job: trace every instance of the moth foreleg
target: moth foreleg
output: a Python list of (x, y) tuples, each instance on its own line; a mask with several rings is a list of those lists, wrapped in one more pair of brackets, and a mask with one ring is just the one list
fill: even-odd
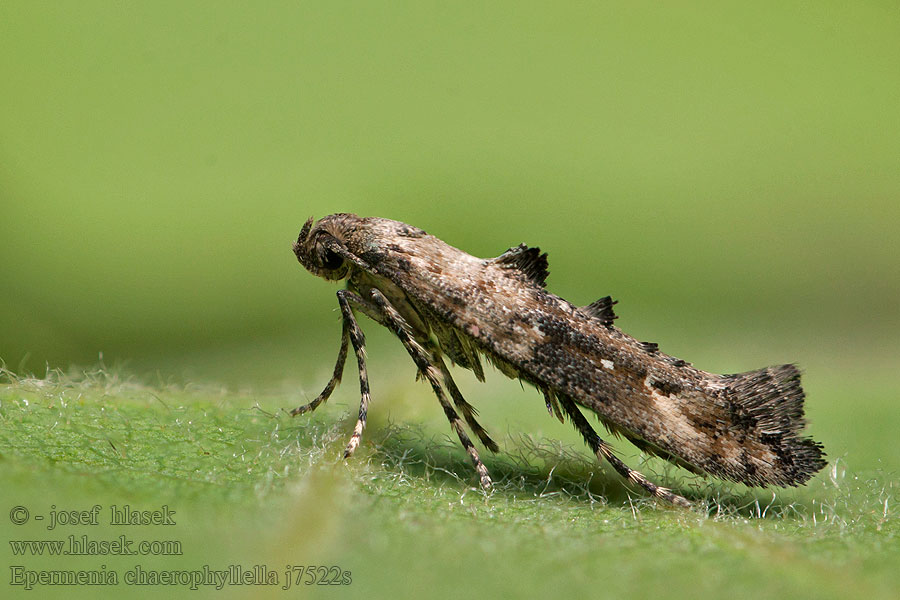
[(368, 404), (370, 399), (370, 393), (365, 356), (365, 337), (354, 316), (351, 304), (366, 304), (357, 294), (346, 290), (338, 290), (337, 295), (343, 317), (348, 329), (348, 336), (352, 345), (357, 358), (360, 389), (360, 402), (357, 421), (350, 439), (344, 451), (344, 459), (350, 457), (359, 445), (362, 433), (366, 424)]
[(341, 380), (348, 350), (349, 336), (349, 327), (345, 317), (342, 322), (341, 344), (337, 359), (332, 376), (324, 389), (314, 400), (307, 404), (299, 406), (289, 412), (293, 416), (313, 411), (321, 404), (326, 402)]
[[(351, 304), (366, 305), (364, 301), (356, 294), (347, 290), (338, 290), (337, 296), (343, 319), (343, 328), (341, 349), (335, 369), (335, 375), (326, 388), (322, 395), (327, 398), (340, 378), (347, 352), (347, 339), (352, 345), (357, 358), (360, 388), (360, 402), (357, 422), (353, 432), (344, 452), (344, 458), (351, 456), (359, 444), (362, 433), (365, 427), (370, 394), (365, 357), (365, 337), (356, 320)], [(300, 407), (297, 411), (304, 412), (304, 407)], [(317, 398), (311, 405), (316, 403)]]
[(379, 290), (373, 289), (371, 293), (373, 301), (380, 310), (386, 325), (397, 335), (416, 365), (419, 371), (431, 385), (436, 396), (450, 424), (473, 463), (480, 480), (483, 489), (490, 490), (492, 486), (491, 478), (477, 451), (465, 431), (460, 418), (444, 394), (439, 377), (439, 369), (434, 364), (428, 353), (413, 337), (411, 333), (412, 329), (402, 316)]
[(499, 451), (499, 447), (482, 426), (478, 422), (476, 418), (477, 412), (474, 407), (465, 400), (452, 378), (450, 372), (437, 349), (433, 349), (432, 354), (434, 355), (435, 361), (441, 372), (448, 392), (457, 408), (461, 411), (466, 422), (485, 447), (495, 453)]
[(558, 394), (557, 397), (562, 408), (569, 417), (574, 426), (581, 434), (585, 441), (599, 459), (608, 461), (620, 475), (644, 489), (656, 497), (674, 504), (690, 508), (691, 503), (683, 497), (674, 493), (669, 489), (655, 484), (646, 479), (644, 475), (630, 468), (615, 455), (611, 447), (601, 439), (584, 416), (577, 407), (572, 399), (566, 395)]

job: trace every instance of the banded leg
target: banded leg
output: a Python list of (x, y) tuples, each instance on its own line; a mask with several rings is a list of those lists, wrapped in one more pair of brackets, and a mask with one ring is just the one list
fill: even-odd
[(417, 342), (413, 338), (410, 327), (400, 314), (379, 290), (373, 289), (371, 293), (374, 303), (380, 310), (386, 324), (397, 335), (416, 365), (419, 371), (431, 385), (436, 396), (450, 424), (470, 458), (479, 476), (481, 486), (486, 491), (491, 490), (492, 484), (490, 476), (477, 451), (465, 431), (459, 417), (445, 396), (438, 376), (439, 370), (433, 363), (426, 350)]
[(499, 452), (499, 447), (479, 423), (476, 418), (477, 414), (477, 410), (465, 400), (452, 378), (448, 368), (442, 359), (440, 352), (437, 348), (433, 348), (431, 352), (435, 363), (439, 368), (442, 374), (445, 385), (455, 405), (462, 413), (465, 420), (469, 427), (477, 436), (485, 447), (495, 453)]
[[(430, 356), (429, 363), (439, 367), (445, 386), (457, 408), (462, 412), (464, 418), (470, 429), (476, 434), (483, 445), (495, 453), (499, 452), (499, 448), (486, 431), (477, 421), (477, 410), (465, 400), (452, 378), (449, 370), (442, 359), (442, 353), (440, 347), (432, 342), (423, 335), (419, 337), (425, 345), (424, 351), (426, 356)], [(360, 299), (359, 309), (370, 318), (388, 329), (395, 329), (385, 318), (381, 309), (377, 306)], [(415, 339), (415, 334), (398, 312), (397, 314), (403, 320), (408, 333)], [(417, 374), (417, 381), (422, 375), (421, 370)]]
[[(494, 453), (499, 452), (499, 448), (483, 427), (477, 421), (477, 410), (465, 400), (452, 378), (449, 370), (442, 359), (442, 353), (439, 346), (423, 338), (422, 344), (426, 344), (425, 353), (431, 357), (429, 363), (439, 367), (445, 386), (457, 408), (462, 412), (465, 421), (483, 444)], [(395, 329), (386, 319), (380, 307), (365, 300), (357, 294), (349, 298), (354, 307), (358, 309), (374, 321), (389, 329)], [(408, 333), (415, 339), (415, 334), (402, 317), (397, 313), (404, 322)], [(421, 374), (421, 370), (417, 375), (417, 381)]]
[(370, 394), (365, 359), (365, 340), (364, 335), (356, 320), (351, 307), (350, 303), (365, 304), (359, 296), (346, 290), (338, 290), (337, 296), (342, 315), (342, 336), (340, 349), (332, 377), (321, 394), (309, 404), (299, 406), (290, 412), (292, 416), (315, 410), (321, 404), (326, 401), (340, 382), (348, 351), (348, 341), (352, 344), (357, 358), (361, 396), (357, 422), (353, 432), (344, 452), (344, 458), (351, 456), (359, 444), (362, 433), (365, 427)]
[(370, 394), (365, 357), (365, 337), (357, 322), (350, 303), (359, 304), (364, 304), (363, 300), (356, 294), (347, 290), (338, 290), (337, 295), (341, 310), (348, 332), (348, 336), (352, 345), (357, 358), (360, 389), (360, 402), (357, 421), (350, 439), (346, 447), (343, 455), (345, 459), (350, 457), (359, 445), (362, 433), (366, 424), (367, 412)]
[(627, 465), (614, 455), (611, 447), (599, 437), (571, 398), (565, 395), (557, 395), (559, 402), (575, 427), (581, 434), (587, 444), (595, 453), (598, 458), (607, 460), (620, 475), (641, 487), (654, 496), (671, 503), (685, 507), (690, 507), (691, 503), (683, 497), (674, 493), (667, 488), (659, 486), (647, 480), (645, 476), (637, 471), (630, 469)]
[(290, 415), (294, 416), (314, 411), (320, 404), (325, 403), (341, 381), (343, 371), (348, 351), (349, 335), (349, 328), (346, 319), (342, 319), (342, 327), (341, 344), (339, 352), (332, 376), (325, 388), (314, 400), (307, 404), (299, 406), (290, 411)]

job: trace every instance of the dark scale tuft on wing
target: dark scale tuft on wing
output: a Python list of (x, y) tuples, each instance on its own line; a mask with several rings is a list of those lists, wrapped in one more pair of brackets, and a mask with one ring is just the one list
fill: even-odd
[(548, 262), (546, 253), (542, 253), (538, 247), (527, 247), (524, 243), (518, 246), (511, 248), (498, 257), (491, 260), (496, 264), (513, 269), (524, 275), (526, 279), (541, 287), (545, 287), (548, 274)]
[(612, 326), (614, 320), (618, 318), (612, 307), (619, 302), (613, 300), (610, 296), (606, 296), (580, 309), (580, 310), (598, 320), (604, 325), (608, 327)]
[(651, 342), (640, 342), (642, 349), (646, 352), (650, 354), (656, 354), (659, 350), (658, 344)]

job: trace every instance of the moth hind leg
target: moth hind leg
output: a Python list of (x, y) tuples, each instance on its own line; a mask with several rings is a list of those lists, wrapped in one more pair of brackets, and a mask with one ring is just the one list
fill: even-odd
[(563, 410), (589, 446), (599, 459), (605, 459), (623, 477), (639, 486), (654, 496), (670, 503), (685, 507), (692, 507), (690, 501), (666, 488), (652, 483), (641, 473), (629, 467), (614, 454), (611, 447), (599, 437), (571, 398), (566, 395), (559, 394), (557, 397)]
[(439, 377), (439, 368), (435, 366), (427, 351), (413, 338), (409, 325), (379, 290), (373, 288), (371, 292), (374, 303), (380, 310), (385, 324), (396, 334), (413, 360), (422, 376), (429, 382), (450, 424), (470, 458), (479, 477), (481, 486), (486, 492), (492, 488), (492, 480), (476, 449), (464, 429), (460, 418), (444, 394)]

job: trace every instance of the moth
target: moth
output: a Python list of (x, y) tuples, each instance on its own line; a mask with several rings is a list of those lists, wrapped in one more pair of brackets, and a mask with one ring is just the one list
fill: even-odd
[(476, 419), (476, 409), (465, 400), (453, 380), (445, 358), (484, 381), (483, 358), (506, 376), (528, 383), (541, 391), (547, 410), (563, 422), (567, 417), (599, 460), (607, 460), (619, 474), (656, 497), (678, 505), (690, 506), (688, 499), (654, 483), (622, 462), (593, 428), (581, 409), (592, 412), (611, 433), (625, 438), (640, 449), (694, 472), (759, 487), (801, 485), (826, 465), (822, 445), (804, 435), (804, 395), (797, 366), (786, 364), (743, 373), (723, 375), (705, 372), (680, 359), (665, 354), (653, 343), (638, 341), (615, 326), (614, 302), (608, 295), (587, 306), (576, 306), (545, 290), (548, 267), (546, 252), (521, 244), (490, 260), (474, 257), (413, 226), (397, 221), (343, 213), (326, 216), (314, 224), (312, 217), (304, 224), (292, 249), (303, 268), (327, 280), (346, 280), (346, 288), (336, 292), (342, 318), (341, 344), (331, 380), (314, 400), (291, 411), (292, 416), (312, 411), (327, 400), (341, 380), (350, 344), (357, 359), (361, 397), (357, 422), (345, 450), (345, 459), (358, 447), (366, 422), (370, 394), (365, 357), (365, 339), (355, 316), (359, 312), (394, 332), (412, 359), (419, 374), (430, 384), (451, 426), (472, 461), (483, 488), (491, 489), (492, 480), (462, 422), (493, 453), (499, 448)]

